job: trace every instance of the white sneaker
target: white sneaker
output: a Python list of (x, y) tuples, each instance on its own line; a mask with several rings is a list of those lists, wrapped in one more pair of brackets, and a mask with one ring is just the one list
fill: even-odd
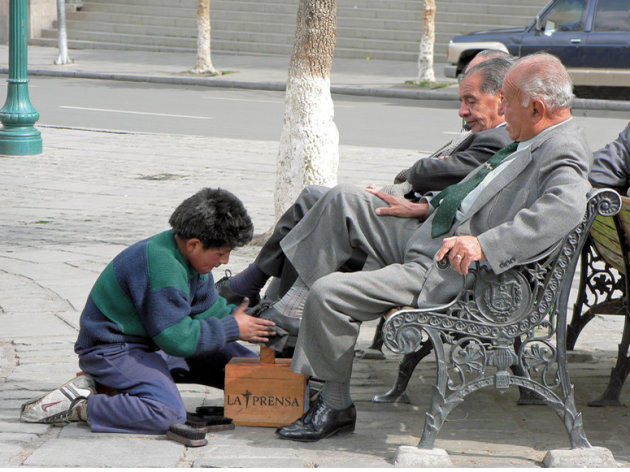
[(20, 420), (24, 422), (55, 423), (65, 423), (71, 421), (87, 421), (86, 407), (87, 405), (87, 398), (96, 391), (95, 380), (89, 375), (85, 374), (76, 377), (53, 391), (37, 399), (28, 402), (22, 405), (21, 410)]

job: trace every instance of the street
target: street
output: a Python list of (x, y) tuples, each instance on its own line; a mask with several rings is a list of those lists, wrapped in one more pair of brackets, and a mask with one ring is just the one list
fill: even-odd
[[(282, 124), (284, 92), (215, 88), (66, 78), (32, 77), (29, 87), (32, 104), (41, 115), (37, 125), (90, 129), (191, 135), (272, 141), (279, 141)], [(340, 135), (340, 144), (375, 147), (385, 147), (430, 152), (444, 144), (458, 131), (461, 122), (457, 115), (458, 102), (454, 101), (432, 101), (334, 95), (335, 119)], [(595, 149), (614, 139), (627, 122), (627, 112), (577, 110), (575, 115), (586, 131), (591, 147)], [(6, 83), (1, 83), (0, 96), (6, 96)]]

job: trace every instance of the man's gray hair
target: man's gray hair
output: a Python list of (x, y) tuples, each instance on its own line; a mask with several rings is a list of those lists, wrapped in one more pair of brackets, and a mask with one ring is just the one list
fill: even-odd
[(509, 58), (513, 57), (509, 53), (502, 50), (496, 49), (485, 49), (478, 52), (474, 57), (476, 59), (483, 58), (487, 58), (485, 59), (500, 57), (505, 58)]
[(476, 73), (481, 74), (482, 80), (480, 88), (483, 93), (496, 95), (500, 92), (506, 74), (514, 62), (514, 60), (509, 57), (495, 57), (484, 61), (474, 66), (466, 72), (466, 77)]
[(541, 52), (519, 58), (514, 64), (513, 69), (519, 72), (517, 85), (523, 95), (523, 106), (527, 106), (533, 99), (539, 99), (546, 105), (551, 112), (571, 107), (574, 99), (572, 81), (565, 67), (557, 57), (547, 53)]

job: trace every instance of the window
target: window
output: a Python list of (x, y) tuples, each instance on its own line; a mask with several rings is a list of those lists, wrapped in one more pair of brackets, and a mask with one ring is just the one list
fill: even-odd
[(582, 31), (584, 28), (584, 20), (586, 12), (586, 0), (560, 0), (554, 7), (545, 17), (545, 34), (549, 35), (557, 31)]
[(594, 20), (593, 31), (602, 32), (607, 32), (630, 31), (630, 0), (599, 0), (597, 4)]

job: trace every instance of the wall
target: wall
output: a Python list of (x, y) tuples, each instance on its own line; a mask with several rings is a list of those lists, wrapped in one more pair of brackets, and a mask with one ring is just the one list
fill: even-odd
[[(57, 11), (56, 0), (28, 0), (29, 22), (28, 20), (29, 38), (36, 37), (40, 37), (42, 29), (51, 27), (57, 18)], [(0, 0), (0, 44), (7, 44), (9, 37), (9, 6), (10, 0)]]
[(53, 24), (57, 19), (57, 0), (28, 0), (29, 8), (29, 38), (40, 37), (42, 29), (51, 28)]
[(8, 19), (9, 11), (9, 0), (0, 0), (0, 44), (5, 44), (8, 42), (9, 32), (9, 23)]

